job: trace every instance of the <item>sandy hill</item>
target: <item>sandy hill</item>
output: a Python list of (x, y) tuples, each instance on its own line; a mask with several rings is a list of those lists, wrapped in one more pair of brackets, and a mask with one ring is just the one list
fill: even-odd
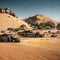
[(5, 13), (6, 12), (2, 13), (0, 9), (0, 31), (3, 31), (7, 29), (8, 28), (16, 28), (22, 25), (26, 25), (26, 28), (29, 29), (30, 29), (29, 25), (25, 22), (16, 17), (15, 17), (14, 13), (13, 15), (8, 14), (7, 12)]
[(42, 15), (37, 14), (37, 15), (24, 19), (27, 23), (29, 20), (36, 22), (39, 22), (37, 23), (42, 22), (50, 22), (48, 21), (52, 22), (53, 20), (49, 18)]

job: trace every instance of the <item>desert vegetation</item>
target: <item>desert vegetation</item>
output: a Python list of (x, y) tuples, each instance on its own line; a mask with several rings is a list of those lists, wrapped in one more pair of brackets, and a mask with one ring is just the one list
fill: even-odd
[(33, 30), (25, 30), (21, 32), (18, 32), (18, 35), (22, 37), (27, 37), (31, 38), (29, 37), (34, 38), (51, 38), (58, 37), (58, 35), (60, 38), (60, 35), (59, 35), (60, 33), (57, 32), (59, 31), (53, 32), (49, 31), (41, 33), (42, 32), (36, 32), (38, 31), (34, 32)]
[(18, 32), (20, 30), (25, 30), (26, 28), (26, 26), (24, 25), (19, 26), (21, 27), (15, 28), (8, 28), (7, 30), (14, 32)]
[(58, 23), (56, 27), (59, 31), (60, 29), (60, 23)]
[(50, 29), (54, 29), (55, 28), (55, 24), (52, 22), (42, 22), (38, 23), (30, 20), (29, 19), (27, 23), (30, 24), (31, 27), (33, 27), (33, 29), (39, 29), (43, 30)]

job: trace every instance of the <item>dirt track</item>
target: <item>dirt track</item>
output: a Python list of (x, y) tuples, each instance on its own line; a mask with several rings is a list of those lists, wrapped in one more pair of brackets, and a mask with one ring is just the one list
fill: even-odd
[[(45, 47), (42, 45), (39, 47), (27, 45), (22, 44), (18, 43), (0, 43), (0, 60), (60, 60), (60, 50), (57, 50), (60, 49), (59, 46), (60, 40), (59, 43), (56, 44), (56, 43), (52, 43), (55, 45), (56, 45), (56, 47), (57, 49), (53, 48), (53, 44), (50, 48), (46, 47)], [(50, 41), (50, 43), (51, 43), (51, 42)], [(43, 47), (42, 48), (42, 46), (43, 46)], [(52, 48), (51, 49), (51, 47), (52, 47)]]

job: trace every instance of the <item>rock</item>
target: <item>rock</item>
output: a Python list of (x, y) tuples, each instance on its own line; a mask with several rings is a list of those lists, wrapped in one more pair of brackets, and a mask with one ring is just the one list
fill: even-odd
[(15, 13), (11, 11), (10, 10), (10, 15), (13, 15), (11, 16), (16, 17)]
[(10, 9), (8, 8), (4, 8), (5, 12), (5, 13), (10, 14)]
[(10, 15), (14, 17), (17, 17), (15, 13), (10, 10), (10, 8), (0, 8), (0, 13), (5, 13)]
[(5, 10), (1, 8), (0, 9), (0, 13), (5, 13)]

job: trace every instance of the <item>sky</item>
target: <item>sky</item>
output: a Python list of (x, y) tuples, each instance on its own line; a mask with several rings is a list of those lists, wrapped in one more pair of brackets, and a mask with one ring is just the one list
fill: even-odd
[(7, 8), (5, 7), (9, 8), (16, 13), (17, 16), (21, 19), (27, 18), (28, 17), (33, 16), (37, 14), (41, 14), (48, 17), (54, 19), (52, 20), (60, 21), (60, 0), (0, 0), (0, 8)]

